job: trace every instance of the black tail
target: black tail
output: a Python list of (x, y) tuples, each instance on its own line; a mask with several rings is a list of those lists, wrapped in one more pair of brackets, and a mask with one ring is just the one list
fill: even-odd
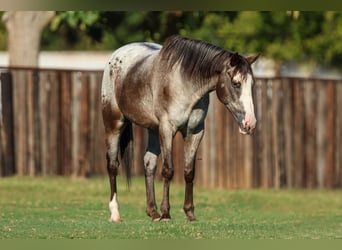
[(131, 168), (133, 164), (133, 132), (132, 123), (130, 122), (126, 122), (126, 124), (121, 134), (120, 139), (120, 149), (121, 165), (124, 170), (126, 177), (128, 187), (130, 187), (131, 181)]

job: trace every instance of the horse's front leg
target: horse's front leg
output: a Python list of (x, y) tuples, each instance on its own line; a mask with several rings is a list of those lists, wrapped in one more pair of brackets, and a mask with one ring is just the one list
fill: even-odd
[(186, 214), (188, 220), (191, 221), (197, 220), (194, 214), (193, 190), (193, 182), (195, 174), (195, 161), (197, 150), (201, 141), (203, 137), (204, 131), (204, 127), (202, 124), (197, 131), (193, 134), (189, 133), (185, 136), (184, 141), (184, 160), (185, 166), (184, 170), (185, 188), (185, 197), (183, 209)]
[(160, 209), (161, 209), (162, 215), (160, 221), (168, 221), (171, 219), (170, 212), (169, 194), (170, 184), (174, 173), (172, 157), (172, 141), (174, 132), (173, 132), (171, 124), (167, 121), (168, 122), (161, 123), (159, 129), (159, 138), (162, 155), (163, 163), (162, 175), (164, 180), (163, 198)]
[(147, 215), (151, 217), (153, 221), (158, 221), (161, 217), (159, 213), (157, 212), (157, 208), (155, 199), (154, 178), (156, 170), (157, 164), (157, 158), (160, 153), (160, 147), (159, 142), (158, 133), (150, 130), (148, 132), (148, 145), (147, 150), (144, 157), (145, 179), (146, 189), (146, 211)]

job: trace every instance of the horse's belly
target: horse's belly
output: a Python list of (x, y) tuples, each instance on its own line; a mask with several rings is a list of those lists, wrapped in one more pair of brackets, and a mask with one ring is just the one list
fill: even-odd
[(158, 127), (158, 120), (154, 119), (153, 117), (143, 116), (139, 117), (135, 116), (133, 117), (126, 117), (128, 118), (136, 124), (142, 127), (150, 129), (157, 129)]
[(138, 125), (147, 128), (154, 128), (158, 127), (158, 120), (155, 116), (153, 111), (149, 105), (146, 105), (142, 102), (134, 100), (134, 98), (126, 99), (125, 101), (119, 102), (119, 105), (120, 109), (123, 113), (126, 118)]
[(117, 96), (118, 104), (119, 108), (126, 118), (139, 125), (146, 128), (153, 128), (158, 126), (158, 120), (155, 115), (153, 108), (153, 103), (151, 94), (145, 89), (141, 87), (137, 86), (133, 87), (132, 86), (128, 88), (122, 88), (121, 91), (117, 92)]

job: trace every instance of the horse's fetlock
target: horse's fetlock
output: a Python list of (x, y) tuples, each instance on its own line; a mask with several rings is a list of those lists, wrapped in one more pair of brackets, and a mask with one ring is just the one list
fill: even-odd
[(185, 205), (184, 205), (183, 209), (185, 213), (190, 212), (188, 211), (194, 212), (195, 207), (191, 204), (187, 204)]

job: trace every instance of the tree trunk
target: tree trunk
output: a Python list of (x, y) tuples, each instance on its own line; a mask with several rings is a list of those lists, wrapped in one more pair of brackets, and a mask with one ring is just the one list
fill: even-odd
[(3, 17), (3, 21), (5, 22), (8, 33), (8, 41), (9, 63), (10, 66), (38, 66), (38, 60), (41, 32), (44, 27), (52, 18), (56, 13), (53, 11), (10, 11), (5, 13)]

